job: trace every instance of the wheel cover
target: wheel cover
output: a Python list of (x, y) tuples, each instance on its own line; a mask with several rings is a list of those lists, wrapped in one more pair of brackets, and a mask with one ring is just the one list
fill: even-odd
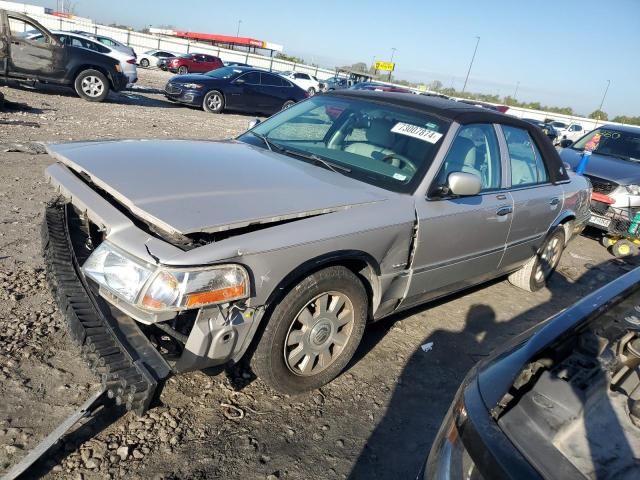
[(221, 108), (222, 104), (222, 99), (220, 95), (216, 93), (215, 93), (208, 96), (207, 95), (206, 103), (207, 107), (212, 110), (217, 110)]
[(544, 281), (552, 272), (555, 269), (559, 262), (562, 251), (562, 246), (560, 238), (554, 236), (547, 242), (539, 256), (538, 264), (535, 273), (535, 279), (538, 283)]
[(103, 81), (99, 78), (91, 75), (83, 78), (81, 84), (81, 89), (87, 96), (92, 97), (99, 97), (104, 91), (105, 86)]
[(332, 365), (343, 351), (353, 331), (355, 320), (353, 305), (349, 298), (341, 292), (329, 291), (319, 295), (307, 303), (299, 312), (290, 326), (285, 340), (284, 351), (284, 361), (290, 371), (299, 376), (308, 376), (315, 375)]

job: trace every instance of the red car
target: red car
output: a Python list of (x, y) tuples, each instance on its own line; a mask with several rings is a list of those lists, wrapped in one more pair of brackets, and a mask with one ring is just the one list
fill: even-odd
[(205, 73), (219, 68), (224, 66), (223, 62), (218, 57), (205, 54), (192, 53), (190, 54), (185, 54), (167, 61), (167, 69), (174, 73), (178, 73), (182, 75), (189, 73)]

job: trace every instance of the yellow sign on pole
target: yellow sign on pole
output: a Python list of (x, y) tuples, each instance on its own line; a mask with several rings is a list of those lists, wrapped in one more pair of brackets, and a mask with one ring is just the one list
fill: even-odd
[(375, 64), (375, 70), (388, 71), (394, 71), (395, 65), (395, 63), (382, 61), (376, 61)]

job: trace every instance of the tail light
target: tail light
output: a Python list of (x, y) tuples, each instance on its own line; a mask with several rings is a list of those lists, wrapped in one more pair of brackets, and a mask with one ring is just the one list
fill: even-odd
[(136, 60), (133, 58), (126, 60), (126, 63), (135, 65), (136, 64)]

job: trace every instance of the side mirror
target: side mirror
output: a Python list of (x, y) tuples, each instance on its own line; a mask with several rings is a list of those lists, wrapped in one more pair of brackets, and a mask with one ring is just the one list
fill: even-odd
[(448, 175), (447, 183), (450, 193), (459, 196), (472, 196), (480, 193), (482, 186), (480, 177), (472, 173), (460, 172), (453, 172)]
[(570, 147), (574, 143), (572, 140), (564, 138), (564, 139), (560, 141), (560, 145), (562, 148), (566, 148)]
[(248, 130), (250, 130), (254, 128), (256, 126), (261, 123), (261, 120), (257, 118), (254, 119), (249, 121), (248, 124)]

